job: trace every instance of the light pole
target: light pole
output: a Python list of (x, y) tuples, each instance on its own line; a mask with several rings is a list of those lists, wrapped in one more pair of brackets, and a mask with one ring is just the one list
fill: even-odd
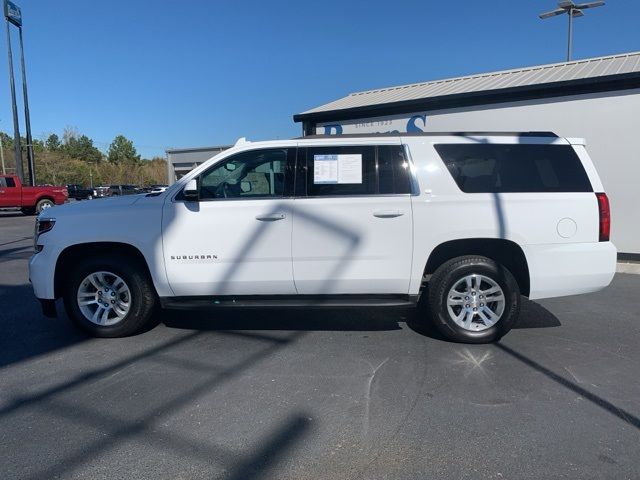
[(19, 177), (21, 181), (24, 181), (24, 171), (22, 161), (22, 155), (18, 119), (14, 76), (13, 69), (13, 60), (10, 29), (10, 23), (17, 27), (19, 31), (21, 67), (23, 94), (23, 100), (25, 111), (25, 116), (27, 148), (27, 153), (29, 172), (29, 185), (35, 185), (35, 172), (33, 148), (28, 100), (26, 74), (22, 28), (22, 20), (21, 9), (10, 0), (4, 0), (4, 13), (6, 21), (9, 67), (10, 84), (11, 90), (14, 127), (14, 145), (16, 161), (16, 173)]
[(574, 4), (572, 0), (563, 0), (558, 2), (558, 8), (552, 11), (540, 14), (539, 19), (545, 19), (564, 14), (568, 14), (568, 36), (567, 57), (567, 61), (571, 61), (572, 47), (573, 25), (573, 18), (582, 16), (585, 14), (581, 10), (602, 6), (606, 3), (604, 1), (600, 1), (578, 4)]

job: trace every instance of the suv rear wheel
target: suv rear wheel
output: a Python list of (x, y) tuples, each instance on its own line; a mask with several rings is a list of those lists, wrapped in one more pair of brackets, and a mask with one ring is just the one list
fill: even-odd
[(141, 273), (139, 266), (129, 259), (118, 257), (101, 259), (93, 259), (83, 262), (71, 271), (64, 286), (63, 297), (66, 311), (70, 319), (79, 327), (96, 337), (124, 337), (138, 332), (150, 322), (156, 303), (156, 296), (151, 283), (146, 274)]
[(520, 293), (518, 285), (511, 272), (503, 266), (488, 258), (480, 256), (466, 256), (455, 258), (446, 262), (436, 270), (429, 283), (429, 306), (434, 324), (442, 334), (451, 340), (468, 343), (488, 343), (499, 339), (510, 330), (518, 317), (520, 306)]

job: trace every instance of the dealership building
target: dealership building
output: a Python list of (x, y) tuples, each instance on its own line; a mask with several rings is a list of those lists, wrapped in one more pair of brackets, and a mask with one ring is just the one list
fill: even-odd
[(166, 150), (167, 162), (167, 175), (168, 183), (172, 184), (194, 168), (209, 159), (230, 147), (228, 146), (211, 146), (209, 147), (186, 148), (180, 149), (170, 149)]
[(560, 136), (584, 138), (611, 202), (612, 216), (612, 238), (623, 258), (640, 259), (640, 142), (635, 138), (640, 136), (640, 52), (543, 65), (357, 92), (293, 116), (294, 120), (302, 123), (303, 135), (437, 131), (551, 131)]

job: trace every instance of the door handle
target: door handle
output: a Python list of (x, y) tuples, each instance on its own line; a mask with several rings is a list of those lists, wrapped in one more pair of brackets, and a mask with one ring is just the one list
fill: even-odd
[(378, 218), (391, 218), (398, 217), (404, 215), (404, 211), (394, 210), (381, 210), (379, 211), (374, 211), (373, 215)]
[(276, 221), (281, 220), (286, 218), (286, 215), (282, 213), (274, 213), (276, 214), (271, 214), (257, 215), (255, 218), (260, 221)]

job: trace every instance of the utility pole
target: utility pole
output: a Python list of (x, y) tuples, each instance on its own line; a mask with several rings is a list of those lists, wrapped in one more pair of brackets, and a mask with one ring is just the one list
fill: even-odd
[(571, 60), (572, 55), (573, 19), (575, 17), (580, 17), (584, 16), (583, 10), (602, 6), (606, 3), (603, 1), (596, 1), (588, 3), (576, 4), (571, 0), (563, 0), (558, 2), (558, 8), (552, 11), (540, 14), (539, 19), (545, 19), (564, 14), (568, 14), (568, 33), (567, 56), (567, 62)]
[(25, 118), (27, 142), (27, 151), (29, 174), (29, 185), (35, 186), (35, 171), (33, 149), (33, 144), (31, 131), (27, 89), (26, 71), (24, 57), (24, 49), (22, 27), (22, 20), (21, 9), (10, 0), (4, 0), (4, 14), (6, 22), (9, 67), (9, 71), (14, 127), (14, 146), (16, 162), (16, 173), (24, 184), (24, 169), (22, 161), (22, 154), (16, 98), (11, 40), (10, 23), (18, 28), (19, 32), (23, 100), (25, 111)]
[(20, 142), (19, 124), (16, 97), (14, 76), (13, 63), (13, 58), (11, 42), (10, 27), (10, 22), (13, 23), (9, 13), (9, 3), (5, 0), (5, 11), (6, 27), (8, 51), (9, 73), (10, 86), (12, 102), (12, 109), (14, 128), (14, 149), (16, 168), (16, 174), (19, 178), (21, 182), (24, 182), (24, 174)]
[(23, 98), (25, 114), (25, 119), (27, 147), (27, 153), (29, 172), (29, 179), (31, 186), (35, 186), (36, 181), (35, 174), (33, 143), (31, 130), (27, 86), (24, 52), (22, 26), (19, 29), (20, 50), (21, 62), (22, 84), (23, 90)]

